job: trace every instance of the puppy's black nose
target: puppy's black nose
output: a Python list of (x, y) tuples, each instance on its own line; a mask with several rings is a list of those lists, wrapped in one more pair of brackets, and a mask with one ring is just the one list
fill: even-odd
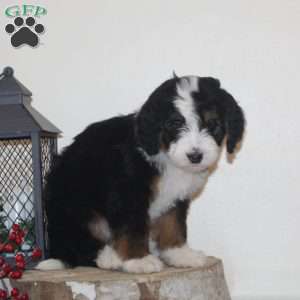
[(197, 151), (194, 151), (194, 152), (187, 154), (187, 156), (191, 163), (195, 164), (200, 163), (203, 157), (203, 154)]

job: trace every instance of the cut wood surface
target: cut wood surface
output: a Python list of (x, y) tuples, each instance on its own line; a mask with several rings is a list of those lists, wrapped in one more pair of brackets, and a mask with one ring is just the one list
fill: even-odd
[(103, 270), (95, 268), (82, 267), (60, 271), (28, 271), (24, 273), (23, 278), (12, 283), (22, 290), (28, 292), (31, 300), (117, 300), (207, 300), (231, 300), (224, 275), (222, 261), (213, 257), (209, 257), (206, 266), (199, 268), (165, 268), (162, 272), (149, 274), (131, 274), (120, 272)]

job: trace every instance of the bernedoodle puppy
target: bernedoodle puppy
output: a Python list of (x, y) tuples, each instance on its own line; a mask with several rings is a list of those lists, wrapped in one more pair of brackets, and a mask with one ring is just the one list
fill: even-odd
[(215, 166), (220, 155), (222, 145), (226, 143), (227, 153), (233, 153), (243, 134), (244, 128), (244, 116), (242, 110), (232, 96), (220, 86), (219, 81), (213, 78), (191, 76), (179, 77), (175, 76), (171, 79), (167, 80), (152, 93), (138, 112), (123, 116), (119, 116), (90, 125), (57, 157), (47, 180), (45, 195), (49, 244), (49, 259), (40, 263), (37, 268), (45, 270), (79, 266), (96, 266), (100, 268), (120, 270), (137, 273), (142, 272), (148, 273), (161, 271), (164, 264), (177, 267), (203, 266), (207, 258), (203, 252), (188, 248), (186, 220), (191, 201), (203, 187), (211, 171)]

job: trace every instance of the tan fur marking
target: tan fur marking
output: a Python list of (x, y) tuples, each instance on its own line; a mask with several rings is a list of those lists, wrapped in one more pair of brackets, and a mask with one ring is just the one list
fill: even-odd
[(122, 259), (127, 259), (128, 257), (128, 241), (126, 237), (122, 237), (113, 242), (113, 247)]
[(209, 111), (205, 111), (204, 114), (204, 120), (207, 121), (211, 119), (217, 119), (218, 117), (217, 112), (215, 110), (211, 110)]
[(183, 230), (177, 220), (176, 208), (174, 208), (165, 214), (156, 219), (152, 226), (151, 231), (151, 238), (158, 243), (156, 244), (160, 250), (164, 250), (169, 248), (182, 246), (185, 242), (185, 238), (183, 234)]
[(125, 234), (123, 236), (113, 242), (113, 247), (120, 257), (125, 260), (127, 259), (145, 257), (148, 253), (148, 245), (146, 242), (138, 240), (130, 240), (130, 242), (128, 238)]

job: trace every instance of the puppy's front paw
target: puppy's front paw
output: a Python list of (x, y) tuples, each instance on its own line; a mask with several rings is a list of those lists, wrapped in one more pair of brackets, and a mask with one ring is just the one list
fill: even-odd
[(122, 268), (124, 271), (134, 273), (149, 273), (158, 272), (162, 270), (163, 268), (163, 264), (160, 259), (155, 256), (151, 255), (150, 255), (145, 256), (145, 257), (137, 259), (131, 259), (124, 262)]
[(200, 267), (205, 265), (207, 260), (206, 256), (202, 251), (198, 251), (191, 249), (190, 248), (186, 246), (181, 246), (183, 247), (173, 248), (169, 249), (161, 252), (161, 257), (162, 259), (167, 265), (177, 267)]
[(122, 259), (121, 259), (113, 248), (107, 245), (103, 248), (103, 249), (99, 251), (98, 255), (95, 261), (97, 266), (100, 268), (107, 269), (111, 269), (113, 270), (121, 268), (121, 267), (123, 263)]

